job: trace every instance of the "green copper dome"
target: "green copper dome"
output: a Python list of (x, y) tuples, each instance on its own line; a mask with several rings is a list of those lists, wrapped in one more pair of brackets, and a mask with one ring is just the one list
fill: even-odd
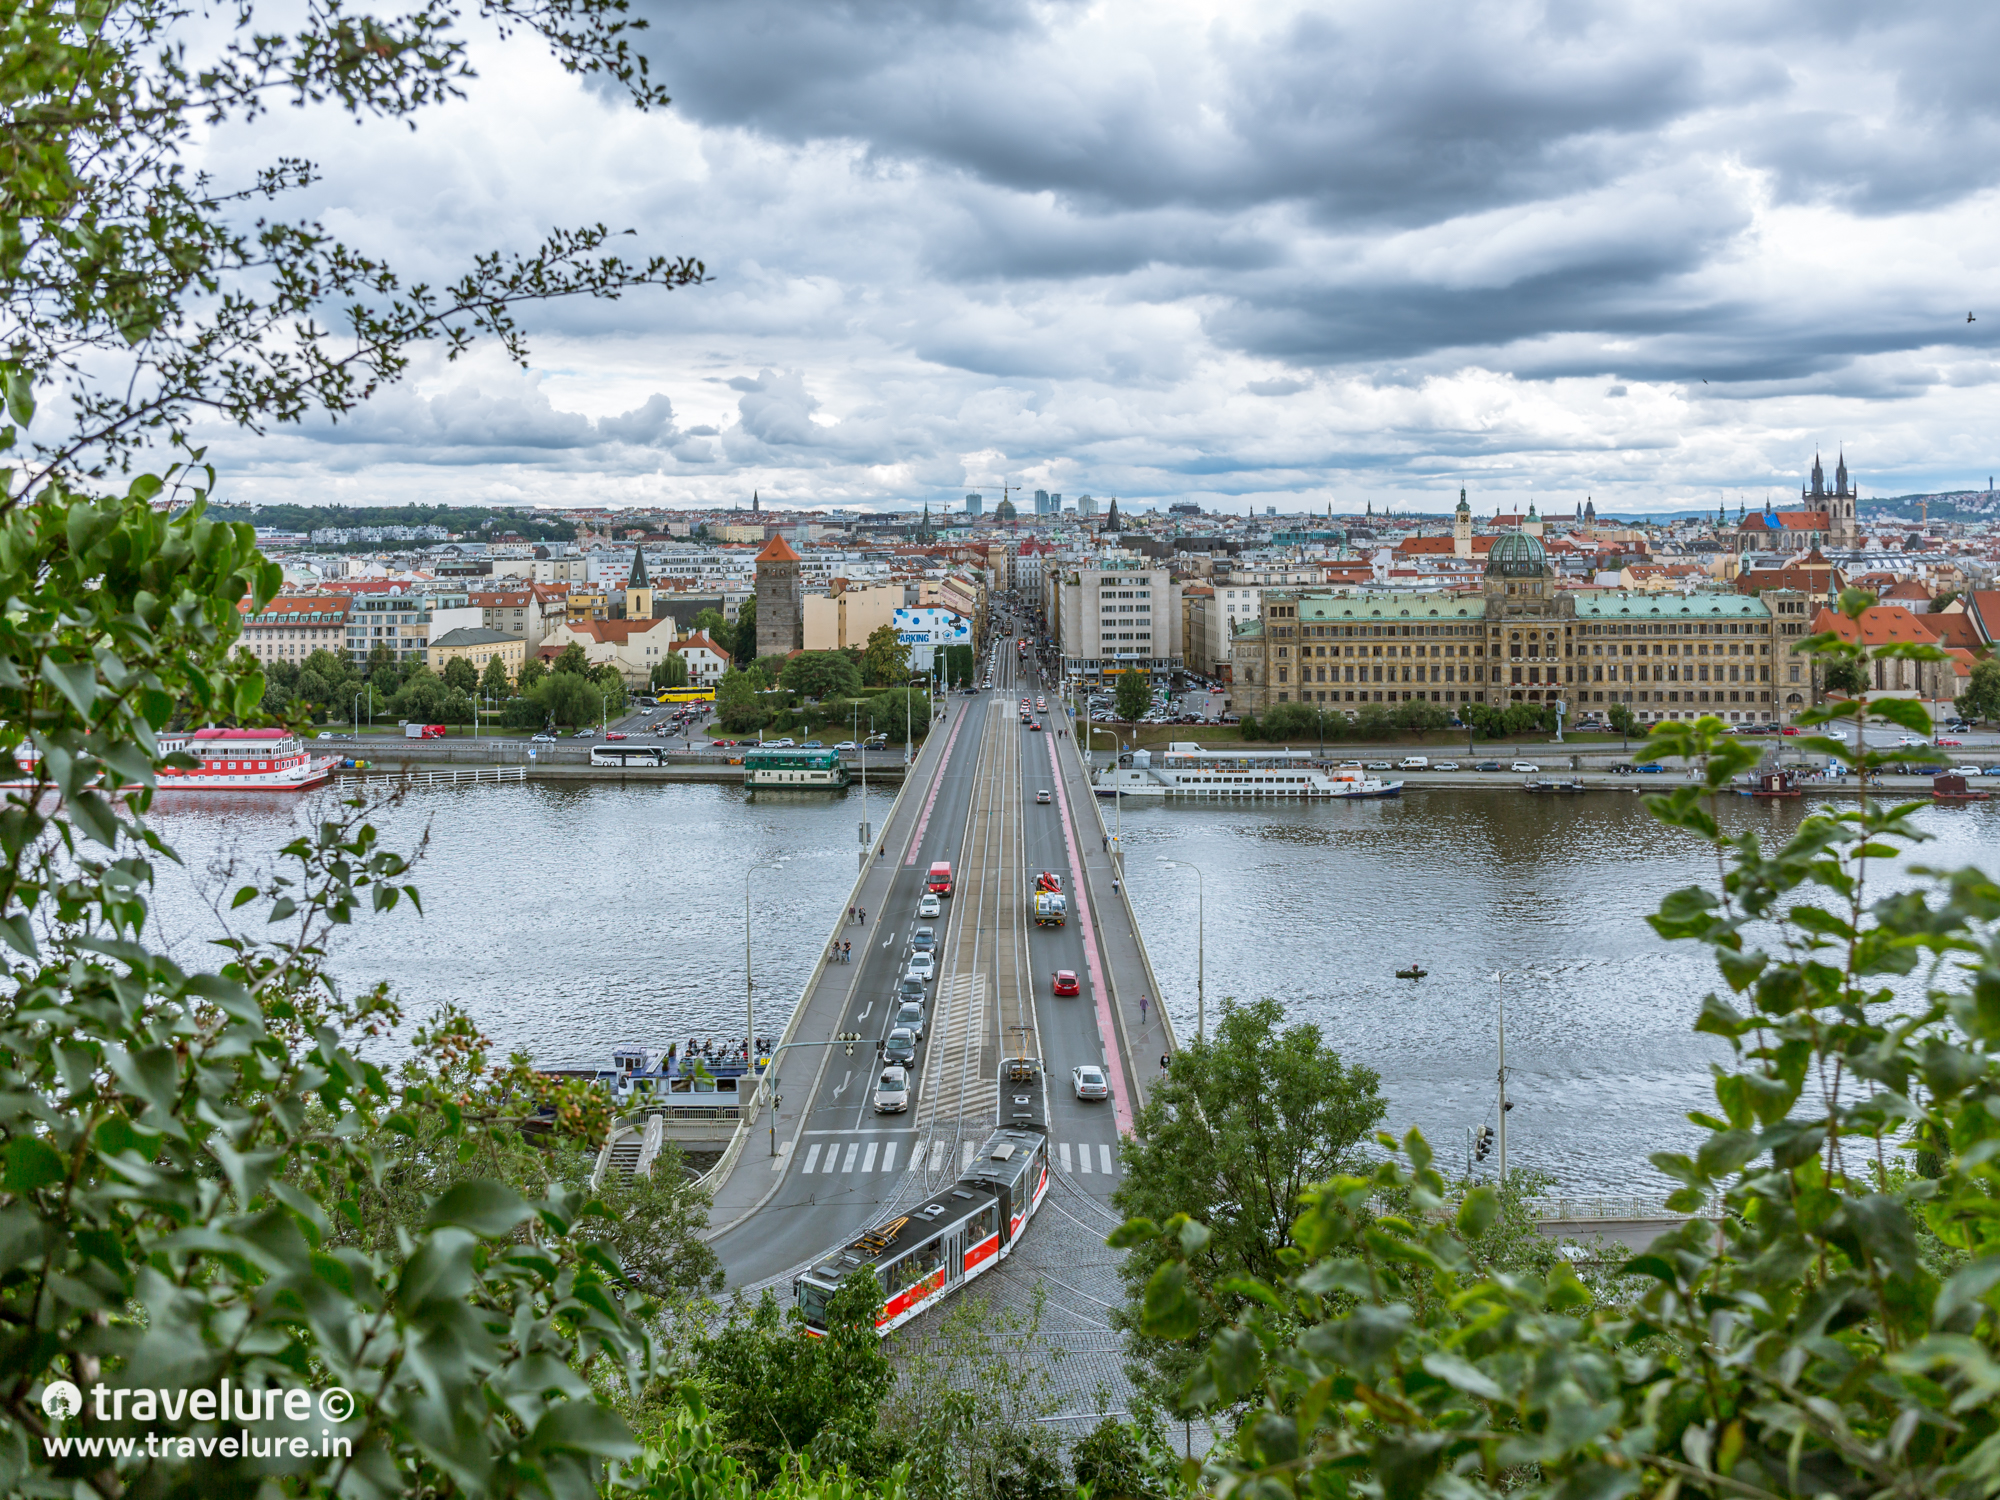
[(1486, 575), (1518, 578), (1540, 578), (1546, 566), (1546, 552), (1540, 540), (1526, 533), (1506, 533), (1495, 541), (1489, 553)]

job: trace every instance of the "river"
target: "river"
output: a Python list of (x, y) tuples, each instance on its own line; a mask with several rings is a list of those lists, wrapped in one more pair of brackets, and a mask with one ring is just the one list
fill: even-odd
[[(1293, 1018), (1313, 1022), (1345, 1056), (1380, 1073), (1391, 1129), (1420, 1125), (1448, 1162), (1462, 1160), (1467, 1130), (1494, 1119), (1496, 1014), (1504, 994), (1511, 1084), (1510, 1164), (1550, 1171), (1568, 1191), (1651, 1192), (1665, 1187), (1645, 1158), (1695, 1139), (1684, 1113), (1708, 1105), (1708, 1067), (1723, 1051), (1690, 1028), (1714, 969), (1694, 945), (1661, 943), (1643, 920), (1668, 890), (1716, 878), (1713, 857), (1619, 792), (1556, 800), (1498, 791), (1423, 789), (1389, 803), (1127, 806), (1123, 819), (1130, 892), (1179, 1033), (1195, 1030), (1198, 892), (1193, 872), (1159, 865), (1168, 856), (1199, 866), (1206, 889), (1206, 963), (1210, 1018), (1227, 996), (1277, 996)], [(346, 987), (391, 980), (414, 1020), (443, 1001), (464, 1004), (503, 1051), (519, 1047), (547, 1066), (595, 1065), (617, 1045), (744, 1032), (744, 899), (749, 884), (759, 1033), (777, 1034), (844, 902), (855, 870), (861, 795), (748, 803), (736, 787), (526, 783), (430, 789), (376, 815), (386, 843), (425, 849), (416, 876), (426, 911), (361, 919), (335, 942), (334, 973)], [(156, 824), (186, 863), (161, 874), (155, 898), (157, 934), (183, 963), (200, 963), (231, 891), (313, 816), (313, 805), (246, 798), (164, 800)], [(1925, 811), (1929, 863), (1988, 862), (2000, 841), (2000, 806)], [(1807, 805), (1728, 801), (1724, 816), (1777, 839), (1796, 826)], [(1430, 971), (1415, 985), (1390, 976), (1414, 960)], [(880, 821), (891, 795), (870, 793), (870, 819)]]

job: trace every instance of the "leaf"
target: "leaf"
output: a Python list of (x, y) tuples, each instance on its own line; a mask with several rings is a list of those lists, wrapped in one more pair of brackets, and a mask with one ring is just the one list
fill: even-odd
[(1872, 718), (1888, 720), (1914, 733), (1929, 737), (1933, 730), (1933, 719), (1916, 698), (1878, 698), (1869, 700), (1869, 711)]
[(1200, 1304), (1189, 1289), (1185, 1264), (1179, 1261), (1169, 1261), (1158, 1268), (1147, 1284), (1141, 1312), (1141, 1330), (1149, 1336), (1173, 1339), (1183, 1339), (1191, 1336), (1199, 1326)]
[(534, 1213), (521, 1195), (505, 1184), (491, 1179), (476, 1179), (455, 1184), (432, 1204), (426, 1220), (428, 1226), (458, 1225), (487, 1238), (506, 1236)]
[(95, 666), (89, 662), (78, 663), (59, 661), (45, 655), (40, 664), (40, 673), (85, 719), (89, 716), (98, 696), (98, 684)]
[(1456, 1389), (1487, 1400), (1504, 1401), (1507, 1395), (1498, 1384), (1466, 1359), (1439, 1350), (1424, 1355), (1421, 1364), (1426, 1371)]
[(1473, 1241), (1485, 1235), (1500, 1213), (1500, 1198), (1491, 1186), (1480, 1185), (1471, 1189), (1460, 1206), (1456, 1219), (1457, 1232), (1464, 1240)]
[(1135, 1218), (1127, 1221), (1113, 1230), (1106, 1240), (1107, 1247), (1118, 1249), (1127, 1249), (1159, 1238), (1159, 1227), (1151, 1219)]
[(0, 1184), (10, 1193), (19, 1194), (26, 1193), (64, 1180), (67, 1174), (67, 1166), (62, 1156), (50, 1145), (38, 1136), (22, 1135), (8, 1142), (5, 1159), (4, 1178), (0, 1178)]
[(1962, 1268), (1951, 1276), (1939, 1293), (1932, 1309), (1932, 1326), (1941, 1328), (1980, 1301), (2000, 1282), (2000, 1253), (1988, 1255)]
[(562, 1451), (579, 1452), (610, 1459), (630, 1459), (638, 1456), (640, 1449), (626, 1425), (615, 1413), (594, 1401), (576, 1400), (554, 1404), (538, 1421), (528, 1439), (528, 1448), (545, 1452)]

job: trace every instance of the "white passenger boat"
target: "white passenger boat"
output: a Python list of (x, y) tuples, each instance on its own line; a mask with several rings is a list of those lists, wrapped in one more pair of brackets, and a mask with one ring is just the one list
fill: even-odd
[(1403, 782), (1385, 782), (1368, 773), (1360, 762), (1342, 763), (1330, 772), (1311, 763), (1310, 752), (1272, 751), (1214, 751), (1192, 743), (1171, 744), (1156, 767), (1150, 751), (1136, 751), (1125, 757), (1131, 764), (1099, 770), (1092, 783), (1097, 796), (1106, 798), (1223, 797), (1321, 798), (1366, 800), (1399, 797)]
[(205, 728), (188, 733), (162, 734), (158, 741), (162, 755), (188, 754), (200, 762), (194, 769), (161, 767), (157, 775), (160, 791), (301, 791), (325, 782), (338, 759), (313, 756), (297, 736), (280, 729)]

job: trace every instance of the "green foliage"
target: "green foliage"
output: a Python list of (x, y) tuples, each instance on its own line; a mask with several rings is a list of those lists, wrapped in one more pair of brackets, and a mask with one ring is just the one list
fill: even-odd
[[(211, 508), (216, 518), (246, 522), (260, 529), (304, 533), (317, 530), (374, 527), (437, 527), (453, 535), (475, 534), (482, 539), (512, 534), (528, 541), (566, 541), (576, 539), (575, 524), (535, 509), (414, 503), (398, 506), (303, 505), (277, 503), (269, 504), (219, 504)], [(358, 541), (351, 543), (319, 544), (335, 551), (380, 547), (380, 542)]]
[(825, 1337), (810, 1336), (796, 1311), (782, 1314), (768, 1290), (752, 1310), (739, 1302), (719, 1325), (692, 1338), (690, 1354), (724, 1442), (766, 1484), (790, 1469), (799, 1455), (822, 1467), (839, 1461), (862, 1473), (887, 1472), (897, 1458), (877, 1429), (877, 1406), (895, 1381), (874, 1324), (883, 1303), (872, 1269), (852, 1272), (828, 1300)]
[(862, 687), (861, 672), (845, 653), (838, 651), (800, 652), (784, 661), (779, 680), (785, 688), (803, 697), (821, 700), (850, 697), (859, 693)]
[[(1826, 809), (1770, 849), (1755, 830), (1724, 837), (1715, 804), (1762, 753), (1710, 718), (1659, 727), (1647, 753), (1688, 757), (1703, 768), (1702, 782), (1647, 800), (1662, 822), (1713, 846), (1722, 862), (1720, 888), (1675, 891), (1650, 920), (1663, 939), (1705, 945), (1720, 977), (1694, 1027), (1726, 1046), (1698, 1151), (1652, 1158), (1680, 1186), (1668, 1206), (1699, 1218), (1624, 1265), (1638, 1292), (1596, 1296), (1560, 1261), (1539, 1272), (1497, 1274), (1466, 1252), (1499, 1212), (1490, 1189), (1467, 1193), (1453, 1217), (1428, 1146), (1414, 1130), (1374, 1170), (1337, 1176), (1309, 1193), (1291, 1230), (1301, 1258), (1255, 1280), (1216, 1281), (1201, 1260), (1211, 1236), (1189, 1219), (1133, 1220), (1113, 1238), (1159, 1260), (1142, 1313), (1148, 1334), (1177, 1341), (1227, 1314), (1228, 1324), (1200, 1349), (1183, 1398), (1203, 1408), (1254, 1407), (1209, 1471), (1221, 1494), (1453, 1496), (1988, 1496), (2000, 1485), (2000, 1110), (2000, 886), (1980, 870), (1936, 871), (1898, 861), (1925, 837), (1913, 819), (1922, 804)], [(1849, 713), (1927, 729), (1920, 706), (1887, 699), (1812, 710), (1813, 723)], [(1852, 646), (1827, 633), (1805, 647), (1824, 660), (1857, 664), (1936, 648)], [(1890, 757), (1826, 737), (1808, 744), (1866, 774)], [(1850, 590), (1840, 607), (1855, 617), (1870, 597)], [(1922, 1152), (1933, 1176), (1894, 1164)]]
[(1150, 677), (1141, 669), (1129, 668), (1119, 673), (1115, 693), (1115, 710), (1119, 719), (1129, 723), (1137, 720), (1150, 710), (1153, 701)]
[(570, 640), (549, 666), (552, 673), (565, 673), (579, 677), (588, 677), (592, 668), (581, 642)]
[(598, 725), (603, 720), (605, 709), (605, 693), (600, 685), (577, 673), (558, 669), (530, 690), (539, 703), (545, 720), (560, 726), (574, 728)]
[(1162, 1500), (1187, 1491), (1178, 1474), (1179, 1466), (1156, 1421), (1147, 1414), (1132, 1423), (1107, 1415), (1075, 1447), (1070, 1457), (1076, 1485), (1089, 1487), (1092, 1500)]
[(716, 686), (716, 711), (718, 724), (730, 733), (740, 734), (753, 730), (765, 721), (766, 712), (759, 696), (767, 685), (761, 673), (753, 667), (746, 670), (733, 667), (723, 673)]
[(670, 652), (665, 658), (655, 665), (650, 675), (650, 685), (656, 692), (660, 690), (685, 687), (688, 681), (688, 665), (683, 654), (676, 652)]
[(1241, 738), (1247, 742), (1260, 741), (1265, 737), (1261, 722), (1253, 712), (1245, 712), (1241, 717), (1238, 728)]
[(446, 709), (449, 690), (444, 682), (426, 666), (419, 665), (409, 676), (391, 700), (391, 709), (397, 717), (420, 723), (448, 723)]
[(2000, 718), (2000, 661), (1990, 657), (1974, 663), (1966, 692), (1955, 700), (1955, 707), (1961, 716), (1971, 721), (1983, 721)]
[(447, 687), (469, 695), (479, 688), (479, 678), (477, 670), (470, 661), (462, 657), (455, 657), (445, 663), (441, 678)]
[(899, 687), (880, 693), (868, 700), (863, 710), (863, 722), (873, 722), (875, 733), (885, 735), (891, 743), (904, 743), (906, 721), (915, 739), (925, 738), (930, 721), (931, 699), (925, 690)]
[(1822, 686), (1825, 692), (1851, 698), (1866, 691), (1870, 685), (1866, 668), (1858, 661), (1839, 660), (1826, 663), (1821, 672)]
[(968, 687), (973, 685), (978, 667), (976, 653), (971, 645), (954, 645), (944, 649), (946, 681), (949, 686)]
[(528, 655), (524, 661), (515, 683), (517, 690), (525, 694), (548, 675), (548, 668), (538, 655)]
[[(1121, 1177), (1112, 1201), (1124, 1215), (1162, 1221), (1181, 1212), (1213, 1226), (1185, 1252), (1208, 1284), (1226, 1287), (1233, 1276), (1271, 1278), (1281, 1274), (1300, 1197), (1307, 1187), (1350, 1164), (1357, 1144), (1367, 1140), (1386, 1109), (1371, 1069), (1345, 1064), (1311, 1024), (1283, 1027), (1283, 1006), (1266, 998), (1248, 1006), (1227, 1002), (1209, 1038), (1190, 1042), (1174, 1055), (1169, 1073), (1155, 1085), (1122, 1152)], [(1120, 1270), (1129, 1301), (1112, 1315), (1114, 1324), (1128, 1331), (1128, 1350), (1145, 1366), (1132, 1373), (1151, 1398), (1176, 1411), (1191, 1358), (1188, 1348), (1147, 1334), (1143, 1312), (1169, 1259), (1158, 1246), (1141, 1246), (1126, 1257)], [(1241, 1300), (1225, 1290), (1197, 1326), (1206, 1333), (1218, 1330), (1241, 1309)]]
[(1450, 725), (1451, 714), (1440, 705), (1424, 700), (1413, 699), (1398, 706), (1394, 717), (1398, 728), (1416, 735), (1420, 741), (1429, 733), (1446, 729)]
[(737, 616), (731, 631), (730, 651), (733, 659), (746, 664), (754, 660), (756, 653), (756, 627), (757, 605), (756, 597), (753, 592), (739, 603)]
[(863, 655), (862, 672), (865, 683), (872, 686), (894, 686), (902, 684), (910, 674), (910, 654), (893, 625), (877, 626), (868, 636)]
[(705, 635), (725, 653), (734, 654), (734, 629), (718, 610), (704, 609), (698, 613), (691, 628), (697, 633)]
[(497, 652), (488, 661), (478, 681), (477, 688), (480, 695), (495, 702), (503, 702), (510, 696), (511, 686), (504, 659)]
[(1622, 735), (1629, 736), (1640, 732), (1637, 718), (1628, 704), (1620, 702), (1612, 704), (1607, 714), (1607, 722), (1612, 729)]

